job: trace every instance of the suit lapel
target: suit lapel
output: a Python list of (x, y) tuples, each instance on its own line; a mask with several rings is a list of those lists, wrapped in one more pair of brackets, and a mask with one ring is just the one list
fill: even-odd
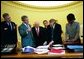
[[(34, 29), (35, 33), (38, 37), (35, 26)], [(40, 34), (40, 26), (39, 28), (39, 36)]]
[(34, 28), (35, 34), (37, 35), (35, 27)]
[(28, 29), (28, 27), (26, 25), (22, 24), (23, 26), (23, 28)]
[(5, 22), (4, 26), (4, 30), (6, 27), (9, 31), (9, 27), (7, 23), (8, 22)]
[(40, 34), (40, 26), (39, 28), (39, 36)]

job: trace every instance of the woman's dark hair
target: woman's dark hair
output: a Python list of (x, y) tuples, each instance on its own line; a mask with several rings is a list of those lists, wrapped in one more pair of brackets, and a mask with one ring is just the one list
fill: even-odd
[(46, 20), (44, 20), (43, 23), (48, 21)]
[(74, 20), (75, 20), (75, 18), (74, 14), (71, 13), (67, 15), (67, 20), (71, 20), (69, 21)]

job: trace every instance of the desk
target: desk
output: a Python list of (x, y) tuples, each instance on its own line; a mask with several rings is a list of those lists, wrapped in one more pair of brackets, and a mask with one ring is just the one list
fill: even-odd
[(65, 50), (65, 54), (61, 55), (56, 55), (58, 54), (53, 55), (45, 54), (39, 54), (31, 53), (33, 54), (28, 54), (24, 53), (26, 54), (20, 52), (17, 48), (17, 54), (7, 55), (1, 55), (1, 58), (55, 58), (59, 57), (64, 58), (83, 58), (83, 52), (81, 53), (74, 52), (72, 53), (73, 52), (70, 53)]
[(62, 55), (58, 55), (54, 54), (56, 55), (43, 54), (33, 54), (35, 53), (31, 54), (23, 54), (18, 52), (18, 54), (10, 55), (2, 55), (1, 58), (54, 58), (58, 57), (65, 58), (83, 58), (83, 53), (70, 53), (66, 52), (66, 53)]

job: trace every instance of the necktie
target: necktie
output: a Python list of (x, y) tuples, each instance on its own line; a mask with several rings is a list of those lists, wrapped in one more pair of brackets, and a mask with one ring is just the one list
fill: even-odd
[(37, 35), (39, 36), (39, 28), (36, 28)]
[(53, 40), (53, 27), (51, 27), (52, 38)]
[(12, 31), (12, 25), (13, 24), (9, 23), (9, 27)]

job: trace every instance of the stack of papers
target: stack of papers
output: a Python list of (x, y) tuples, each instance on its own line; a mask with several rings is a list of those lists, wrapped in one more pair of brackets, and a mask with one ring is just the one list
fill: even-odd
[(59, 44), (52, 45), (55, 47), (51, 47), (53, 48), (47, 53), (50, 54), (60, 54), (58, 55), (62, 54), (65, 54), (65, 49), (64, 51), (65, 47), (64, 49), (63, 45)]
[(65, 54), (65, 50), (61, 49), (52, 49), (47, 53), (50, 54), (60, 54), (58, 55), (62, 54)]
[(49, 50), (48, 49), (49, 46), (38, 46), (34, 51), (35, 53), (40, 54), (48, 53)]
[(34, 52), (38, 54), (43, 54), (48, 53), (49, 50), (47, 49), (36, 49)]
[(39, 46), (36, 48), (43, 49), (48, 49), (49, 46), (47, 45), (45, 46)]
[(55, 46), (50, 49), (52, 50), (48, 50), (49, 46), (50, 45), (40, 46), (36, 47), (38, 48), (34, 48), (29, 46), (22, 48), (22, 51), (25, 52), (29, 53), (33, 52), (39, 54), (46, 54), (44, 53), (53, 54), (65, 54), (65, 51), (63, 46), (59, 44), (55, 45), (53, 45)]
[(56, 47), (62, 47), (64, 45), (60, 44), (56, 44), (52, 46)]

